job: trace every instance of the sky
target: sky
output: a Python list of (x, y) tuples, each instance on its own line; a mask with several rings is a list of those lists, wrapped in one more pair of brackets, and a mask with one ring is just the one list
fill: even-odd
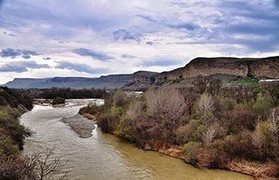
[(85, 77), (97, 77), (103, 75), (123, 73), (132, 73), (139, 70), (144, 70), (161, 72), (184, 66), (191, 60), (197, 57), (235, 56), (240, 57), (262, 57), (279, 55), (279, 0), (183, 0), (61, 0), (0, 0), (0, 84), (19, 78), (70, 77), (76, 76)]

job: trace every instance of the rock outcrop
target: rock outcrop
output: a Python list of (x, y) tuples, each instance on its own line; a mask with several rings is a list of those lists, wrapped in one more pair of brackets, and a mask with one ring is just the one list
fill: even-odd
[(216, 74), (220, 74), (237, 76), (244, 77), (267, 78), (275, 79), (279, 78), (279, 57), (259, 58), (225, 58), (197, 58), (193, 60), (183, 68), (182, 74), (183, 78), (191, 78), (195, 77), (199, 75), (204, 76), (208, 76)]

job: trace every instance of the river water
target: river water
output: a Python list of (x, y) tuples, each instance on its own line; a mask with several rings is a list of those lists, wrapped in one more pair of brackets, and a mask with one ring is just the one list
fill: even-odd
[[(168, 180), (175, 179), (179, 180), (184, 179), (243, 179), (251, 179), (250, 177), (237, 173), (219, 170), (214, 170), (198, 169), (186, 164), (181, 160), (173, 158), (154, 152), (146, 152), (113, 136), (108, 134), (103, 134), (97, 127), (92, 133), (92, 137), (85, 139), (81, 138), (68, 126), (61, 121), (62, 118), (71, 117), (78, 113), (79, 108), (94, 100), (69, 100), (66, 106), (54, 108), (50, 106), (35, 105), (33, 110), (22, 115), (21, 119), (21, 123), (33, 132), (32, 136), (27, 139), (24, 149), (24, 154), (30, 154), (41, 151), (47, 147), (54, 148), (54, 157), (62, 157), (63, 161), (67, 161), (67, 165), (64, 169), (68, 174), (66, 179), (75, 180), (104, 180), (102, 179), (112, 180), (117, 179), (122, 180), (131, 179), (135, 180), (140, 179), (149, 179)], [(102, 100), (97, 100), (98, 103), (102, 103)]]

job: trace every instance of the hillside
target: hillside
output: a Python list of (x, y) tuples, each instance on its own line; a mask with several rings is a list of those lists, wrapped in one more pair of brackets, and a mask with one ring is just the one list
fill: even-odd
[(252, 77), (261, 79), (262, 78), (279, 79), (279, 70), (278, 72), (279, 64), (279, 56), (275, 57), (261, 58), (232, 58), (228, 57), (208, 58), (197, 58), (193, 60), (183, 68), (179, 68), (173, 71), (160, 73), (156, 78), (157, 83), (163, 81), (161, 80), (167, 81), (181, 79), (187, 79), (196, 77), (200, 75), (200, 76), (223, 75), (241, 77)]
[(72, 77), (63, 77), (45, 78), (41, 79), (25, 78), (17, 78), (10, 82), (2, 86), (6, 86), (10, 88), (41, 88), (43, 89), (55, 87), (60, 88), (69, 88), (78, 89), (89, 88), (104, 89), (102, 88), (111, 89), (120, 88), (126, 85), (131, 84), (134, 80), (134, 78), (141, 76), (150, 76), (151, 73), (153, 75), (157, 73), (142, 71), (140, 71), (133, 74), (124, 74), (114, 75), (102, 76), (98, 78), (94, 78)]
[(144, 71), (139, 71), (133, 74), (126, 74), (102, 76), (98, 78), (64, 77), (60, 77), (40, 79), (18, 78), (4, 85), (11, 88), (49, 88), (53, 87), (64, 88), (70, 87), (75, 89), (88, 88), (94, 88), (99, 89), (101, 88), (112, 89), (125, 87), (123, 88), (127, 90), (144, 90), (153, 85), (161, 85), (167, 83), (173, 83), (182, 82), (184, 85), (191, 84), (192, 79), (198, 76), (214, 76), (222, 80), (235, 80), (243, 78), (268, 79), (279, 79), (279, 56), (274, 57), (260, 58), (237, 58), (229, 57), (207, 58), (197, 58), (193, 60), (185, 66), (170, 71), (159, 73)]

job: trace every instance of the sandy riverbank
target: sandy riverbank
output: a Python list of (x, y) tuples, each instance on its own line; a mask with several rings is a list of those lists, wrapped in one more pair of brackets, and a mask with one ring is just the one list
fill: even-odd
[(62, 121), (63, 122), (70, 126), (81, 138), (88, 138), (92, 136), (92, 132), (95, 128), (95, 122), (91, 120), (89, 120), (81, 115), (80, 114), (76, 114), (75, 116), (68, 118), (63, 118)]

